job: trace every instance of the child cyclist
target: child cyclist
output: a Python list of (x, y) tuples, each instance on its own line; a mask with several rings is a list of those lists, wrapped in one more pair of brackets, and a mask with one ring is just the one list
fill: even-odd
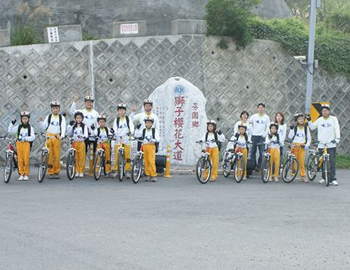
[(71, 135), (74, 141), (73, 146), (73, 147), (76, 151), (75, 158), (76, 166), (75, 164), (76, 170), (76, 175), (74, 176), (82, 178), (84, 176), (85, 168), (86, 156), (85, 141), (88, 137), (89, 136), (87, 127), (83, 122), (84, 116), (82, 112), (78, 111), (74, 114), (75, 123), (74, 121), (70, 121), (70, 126), (68, 127), (67, 132), (70, 137)]
[(51, 179), (55, 178), (59, 178), (60, 168), (61, 170), (60, 162), (61, 142), (61, 138), (65, 138), (66, 128), (66, 123), (64, 115), (59, 114), (60, 110), (60, 103), (57, 101), (53, 101), (50, 103), (51, 111), (53, 113), (49, 114), (43, 121), (43, 117), (40, 118), (42, 127), (46, 132), (46, 136), (50, 137), (48, 140), (49, 155), (48, 160), (48, 170), (49, 178)]
[(265, 141), (270, 152), (271, 157), (270, 158), (270, 177), (269, 182), (273, 181), (277, 182), (279, 181), (280, 159), (280, 141), (278, 131), (278, 124), (276, 123), (271, 123), (269, 129), (270, 131)]
[(296, 123), (295, 127), (293, 124), (290, 126), (289, 139), (291, 139), (292, 143), (292, 150), (297, 159), (297, 160), (299, 164), (301, 181), (306, 183), (310, 181), (306, 178), (305, 165), (305, 148), (309, 147), (311, 142), (311, 137), (309, 128), (307, 123), (305, 123), (305, 118), (303, 114), (302, 113), (298, 113), (294, 115), (294, 120)]
[[(247, 180), (247, 163), (248, 149), (248, 145), (246, 144), (250, 143), (249, 136), (247, 132), (247, 125), (242, 124), (237, 126), (237, 132), (230, 139), (230, 141), (227, 146), (227, 149), (232, 149), (236, 143), (236, 148), (234, 149), (235, 153), (239, 147), (240, 148), (243, 155), (244, 160), (245, 164), (244, 175), (243, 180)], [(232, 142), (233, 141), (234, 141), (236, 142)]]
[(157, 180), (156, 175), (157, 177), (155, 160), (156, 154), (156, 146), (160, 139), (159, 136), (157, 129), (153, 127), (154, 122), (154, 118), (146, 118), (144, 119), (145, 125), (145, 127), (142, 132), (143, 151), (144, 155), (145, 172), (148, 177), (146, 181), (156, 182)]
[(130, 180), (131, 174), (130, 175), (131, 165), (131, 152), (130, 137), (134, 132), (134, 127), (132, 119), (129, 118), (129, 116), (126, 116), (126, 104), (120, 103), (117, 107), (118, 116), (115, 120), (113, 126), (115, 134), (116, 142), (114, 149), (115, 153), (115, 159), (114, 166), (113, 170), (117, 173), (118, 169), (118, 146), (122, 143), (124, 146), (125, 159), (126, 169), (125, 167), (126, 173), (126, 178)]
[(97, 119), (97, 121), (99, 126), (98, 128), (92, 127), (94, 126), (91, 127), (97, 140), (97, 150), (101, 148), (102, 147), (101, 142), (103, 145), (103, 147), (105, 151), (106, 161), (106, 177), (110, 177), (111, 165), (111, 145), (109, 135), (113, 134), (113, 130), (109, 130), (106, 126), (106, 116), (104, 115), (100, 115)]
[[(217, 130), (217, 125), (216, 121), (212, 120), (211, 120), (207, 122), (207, 131), (204, 135), (202, 139), (202, 141), (206, 143), (209, 149), (209, 158), (212, 163), (212, 173), (210, 181), (214, 183), (217, 179), (218, 172), (219, 156), (219, 146), (223, 143), (225, 142), (225, 137), (220, 130)], [(206, 176), (208, 172), (206, 171), (204, 175), (205, 176)]]
[(8, 132), (16, 135), (16, 144), (18, 159), (18, 168), (20, 176), (18, 179), (20, 181), (29, 181), (30, 165), (30, 156), (31, 144), (35, 139), (35, 133), (34, 128), (30, 125), (29, 121), (30, 117), (30, 113), (26, 111), (22, 111), (20, 115), (21, 119), (21, 124), (16, 126), (15, 127), (16, 119), (11, 122), (8, 128)]

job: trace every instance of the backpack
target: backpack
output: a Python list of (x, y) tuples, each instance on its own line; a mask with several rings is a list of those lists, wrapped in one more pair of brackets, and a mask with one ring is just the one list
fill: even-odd
[[(128, 116), (124, 116), (126, 117), (127, 126), (129, 129), (130, 132), (130, 120)], [(117, 128), (119, 128), (120, 118), (119, 116), (116, 121), (117, 125)]]
[[(51, 113), (48, 117), (48, 128), (47, 126), (46, 131), (49, 127), (51, 123), (52, 114)], [(61, 135), (61, 130), (62, 116), (63, 115), (59, 114), (59, 119), (60, 133)]]
[[(97, 130), (97, 135), (99, 138), (100, 134), (101, 128), (99, 127)], [(107, 138), (109, 135), (108, 128), (104, 128), (106, 129)]]
[[(155, 138), (155, 128), (152, 128), (152, 136), (154, 140)], [(157, 142), (155, 143), (156, 149), (156, 154), (158, 152), (159, 144), (159, 142)], [(142, 138), (144, 141), (146, 131), (146, 127), (144, 130), (143, 128), (143, 134)]]
[[(18, 127), (17, 134), (17, 139), (18, 139), (20, 132), (20, 131), (23, 126), (21, 123)], [(28, 122), (28, 135), (30, 138), (31, 134), (31, 126)], [(33, 142), (30, 142), (30, 151), (32, 148)]]
[[(248, 143), (248, 136), (245, 132), (244, 136), (245, 136), (246, 143)], [(240, 135), (241, 134), (237, 133), (236, 133), (235, 137), (237, 141), (238, 139)]]
[[(72, 133), (74, 136), (74, 132), (77, 127), (77, 123), (75, 123), (72, 130)], [(85, 125), (84, 123), (80, 123), (81, 127), (84, 133)]]
[[(306, 145), (307, 141), (307, 133), (308, 135), (307, 130), (308, 125), (306, 124), (304, 126), (305, 142)], [(294, 135), (292, 139), (292, 143), (293, 142), (296, 135), (297, 133), (297, 128), (298, 128), (297, 124), (294, 128)]]
[[(277, 142), (280, 143), (279, 135), (277, 132), (275, 135), (277, 139)], [(272, 135), (271, 134), (268, 135), (269, 137), (270, 140), (272, 137)]]
[[(213, 132), (214, 134), (215, 141), (218, 147), (219, 151), (221, 150), (222, 144), (219, 140), (218, 142), (218, 136), (217, 132)], [(208, 131), (205, 136), (205, 141), (208, 141), (208, 137), (209, 133)]]

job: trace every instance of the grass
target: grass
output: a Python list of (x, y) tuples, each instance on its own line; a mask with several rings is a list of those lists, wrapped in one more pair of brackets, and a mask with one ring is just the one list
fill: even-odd
[(348, 155), (337, 155), (336, 158), (336, 167), (339, 169), (350, 169), (350, 156)]

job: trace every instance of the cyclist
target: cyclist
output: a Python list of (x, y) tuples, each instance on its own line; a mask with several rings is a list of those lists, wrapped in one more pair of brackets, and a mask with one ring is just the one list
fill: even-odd
[(71, 121), (69, 126), (67, 130), (68, 135), (72, 136), (73, 140), (74, 140), (73, 147), (76, 151), (75, 158), (76, 174), (75, 176), (80, 178), (84, 177), (86, 157), (85, 142), (86, 138), (88, 138), (88, 131), (87, 127), (83, 122), (84, 117), (83, 113), (78, 111), (74, 115), (75, 122)]
[(278, 182), (279, 180), (280, 158), (280, 141), (278, 131), (278, 124), (276, 123), (271, 123), (270, 126), (270, 131), (265, 140), (265, 142), (267, 146), (270, 151), (270, 177), (269, 182), (273, 181)]
[(18, 159), (18, 169), (20, 176), (17, 181), (29, 181), (30, 165), (30, 155), (31, 145), (35, 138), (35, 132), (33, 127), (29, 124), (30, 117), (30, 113), (26, 111), (20, 112), (21, 121), (20, 125), (15, 126), (16, 119), (12, 120), (8, 128), (8, 132), (16, 135), (16, 144)]
[(46, 130), (46, 135), (53, 138), (48, 138), (48, 147), (49, 151), (48, 162), (48, 173), (50, 179), (58, 179), (61, 168), (60, 164), (61, 144), (61, 139), (65, 137), (66, 129), (66, 121), (63, 115), (59, 114), (60, 110), (60, 101), (52, 101), (50, 104), (51, 109), (51, 113), (44, 120), (42, 116), (40, 119), (41, 125), (44, 130)]
[(129, 179), (131, 178), (130, 169), (131, 171), (131, 152), (130, 137), (134, 132), (134, 125), (129, 116), (126, 116), (126, 104), (122, 103), (117, 105), (118, 117), (114, 120), (113, 128), (115, 133), (116, 143), (114, 150), (115, 152), (115, 159), (113, 171), (117, 172), (118, 168), (118, 149), (117, 144), (118, 146), (121, 141), (124, 145), (125, 161), (126, 178)]
[[(340, 130), (339, 123), (337, 117), (330, 115), (330, 106), (327, 104), (322, 104), (322, 117), (319, 118), (312, 124), (310, 115), (306, 116), (309, 122), (309, 126), (311, 130), (318, 129), (318, 141), (320, 142), (318, 146), (319, 151), (323, 153), (324, 147), (327, 147), (327, 151), (330, 156), (330, 184), (335, 185), (333, 186), (338, 186), (338, 183), (336, 179), (336, 144), (338, 144), (340, 140)], [(322, 180), (319, 181), (319, 183), (325, 183), (324, 176), (324, 172), (322, 175)], [(327, 142), (327, 145), (322, 144)]]
[[(104, 115), (100, 115), (97, 119), (98, 125), (100, 126), (96, 129), (93, 125), (91, 128), (93, 131), (95, 136), (97, 136), (97, 142), (102, 142), (105, 153), (106, 161), (105, 160), (106, 166), (106, 177), (110, 177), (111, 167), (111, 145), (109, 137), (110, 134), (113, 134), (113, 130), (114, 129), (110, 130), (106, 127), (106, 116)], [(97, 149), (98, 149), (102, 148), (101, 147), (99, 143)]]
[[(249, 122), (252, 126), (252, 138), (251, 136), (252, 144), (252, 150), (251, 154), (254, 161), (257, 165), (256, 167), (256, 171), (259, 171), (261, 167), (262, 158), (264, 150), (264, 146), (263, 143), (265, 140), (269, 130), (270, 120), (269, 116), (265, 114), (265, 104), (260, 102), (257, 106), (258, 112), (250, 117)], [(259, 154), (258, 163), (256, 163), (256, 157), (257, 147), (259, 150)]]
[(305, 148), (309, 148), (311, 141), (311, 136), (309, 128), (307, 123), (305, 123), (305, 118), (303, 114), (302, 113), (298, 113), (294, 115), (294, 120), (296, 123), (295, 127), (292, 122), (290, 126), (289, 139), (291, 139), (292, 143), (292, 147), (294, 147), (293, 152), (299, 164), (301, 181), (306, 183), (310, 181), (306, 178), (305, 165)]
[[(88, 130), (89, 136), (85, 141), (86, 153), (90, 147), (90, 144), (94, 145), (93, 146), (93, 153), (90, 153), (89, 157), (89, 176), (93, 177), (93, 161), (95, 156), (97, 144), (97, 142), (94, 136), (93, 137), (94, 132), (92, 131), (91, 127), (97, 127), (97, 118), (99, 117), (99, 113), (93, 109), (94, 99), (92, 96), (86, 96), (84, 100), (85, 102), (85, 108), (81, 110), (76, 110), (76, 103), (78, 100), (78, 95), (74, 95), (73, 100), (73, 102), (70, 111), (72, 115), (74, 115), (76, 111), (81, 111), (84, 116), (83, 121), (83, 122), (86, 126)], [(90, 157), (94, 157), (91, 159)]]
[[(202, 139), (202, 141), (206, 143), (209, 149), (209, 158), (212, 163), (212, 172), (210, 181), (214, 183), (217, 179), (218, 172), (219, 156), (219, 152), (221, 145), (221, 144), (225, 142), (225, 137), (220, 130), (217, 129), (217, 125), (216, 121), (212, 120), (211, 120), (207, 122), (207, 131), (204, 135)], [(208, 173), (208, 171), (204, 172), (204, 177), (206, 177)]]

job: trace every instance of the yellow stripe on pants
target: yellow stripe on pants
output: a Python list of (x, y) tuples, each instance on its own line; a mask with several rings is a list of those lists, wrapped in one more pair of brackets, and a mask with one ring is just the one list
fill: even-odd
[(297, 160), (299, 164), (300, 174), (301, 177), (305, 177), (306, 176), (305, 165), (305, 149), (301, 147), (300, 148), (301, 144), (295, 143), (293, 143), (294, 149), (293, 147), (292, 151), (296, 157)]
[(157, 176), (156, 169), (155, 159), (156, 155), (155, 151), (156, 149), (154, 144), (147, 144), (143, 145), (144, 158), (145, 168), (145, 172), (147, 176), (155, 177)]
[[(215, 148), (209, 148), (208, 153), (209, 151), (209, 160), (211, 161), (212, 165), (212, 169), (211, 180), (216, 180), (217, 178), (218, 173), (219, 157), (219, 152), (218, 147), (213, 147)], [(207, 177), (208, 171), (206, 170), (203, 175), (205, 179)]]
[(17, 141), (16, 144), (18, 159), (18, 166), (19, 174), (22, 176), (27, 175), (25, 176), (29, 176), (30, 170), (30, 142), (21, 142)]
[[(131, 169), (131, 145), (129, 144), (124, 144), (124, 149), (125, 165), (125, 169), (126, 171), (130, 171)], [(114, 148), (115, 158), (113, 169), (114, 171), (118, 171), (118, 149), (120, 146), (120, 144), (116, 144)]]
[[(48, 174), (52, 175), (53, 174), (59, 174), (60, 172), (60, 158), (61, 144), (61, 140), (60, 140), (56, 138), (49, 138), (48, 141), (49, 156), (48, 157)], [(56, 134), (48, 133), (47, 136), (54, 136), (59, 134)]]
[(76, 151), (75, 156), (75, 160), (76, 164), (75, 167), (76, 173), (84, 173), (85, 171), (86, 154), (85, 143), (80, 141), (77, 141), (73, 143), (73, 147)]
[[(280, 166), (280, 149), (278, 148), (270, 148), (270, 168), (270, 173), (271, 177), (277, 177), (279, 176)], [(274, 168), (274, 172), (273, 173), (272, 168)]]
[[(103, 142), (103, 146), (105, 153), (105, 161), (106, 173), (110, 173), (111, 169), (111, 147), (109, 142)], [(101, 145), (101, 143), (98, 143), (97, 146), (97, 150), (102, 148)]]

